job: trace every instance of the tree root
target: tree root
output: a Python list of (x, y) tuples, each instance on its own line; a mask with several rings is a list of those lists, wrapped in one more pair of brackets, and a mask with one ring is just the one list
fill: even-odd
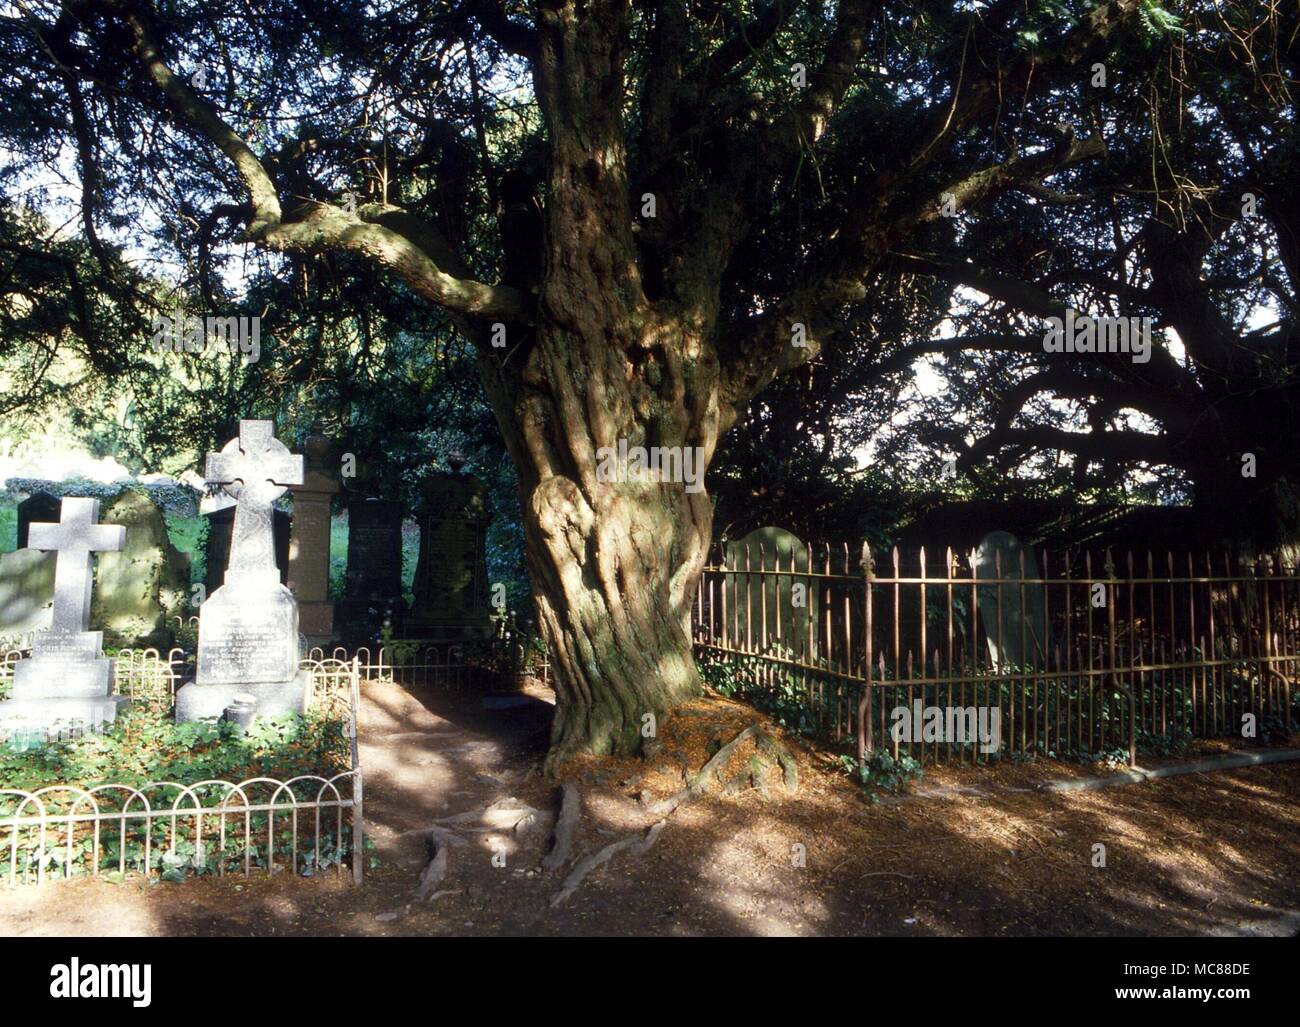
[[(788, 793), (798, 788), (797, 766), (794, 759), (781, 743), (759, 724), (752, 724), (720, 748), (690, 780), (686, 788), (646, 808), (647, 812), (661, 818), (643, 835), (631, 835), (611, 843), (579, 860), (550, 901), (551, 908), (557, 908), (568, 900), (591, 871), (625, 850), (641, 856), (652, 847), (672, 814), (683, 804), (706, 793), (745, 740), (753, 739), (756, 751), (723, 786), (729, 794), (752, 786), (766, 794), (766, 773), (775, 764), (781, 767), (783, 784)], [(543, 861), (543, 867), (549, 870), (559, 867), (567, 856), (578, 817), (580, 804), (577, 787), (566, 784), (552, 848)]]
[(482, 811), (472, 811), (441, 818), (435, 822), (441, 825), (450, 825), (471, 833), (491, 833), (509, 830), (520, 836), (539, 823), (539, 811), (513, 797), (505, 797), (494, 802)]
[(568, 859), (581, 807), (580, 793), (573, 783), (564, 783), (561, 806), (557, 821), (550, 850), (544, 857), (541, 864), (543, 869), (549, 871), (556, 869)]
[[(685, 802), (703, 795), (715, 780), (740, 745), (746, 740), (752, 738), (759, 753), (770, 758), (781, 767), (784, 787), (788, 793), (798, 789), (797, 769), (794, 759), (781, 743), (759, 724), (753, 724), (746, 728), (714, 754), (683, 790), (647, 807), (648, 812), (657, 816), (667, 816)], [(753, 786), (766, 794), (765, 776), (767, 764), (758, 756), (753, 756), (738, 774), (732, 776), (723, 786), (729, 795)]]
[(580, 860), (565, 880), (561, 888), (550, 900), (550, 908), (556, 908), (566, 902), (578, 888), (588, 873), (622, 851), (629, 850), (635, 855), (644, 855), (654, 845), (666, 822), (661, 819), (651, 827), (644, 836), (632, 835), (611, 843), (593, 854), (587, 856)]
[(449, 852), (453, 846), (463, 846), (468, 843), (453, 831), (434, 826), (424, 830), (431, 857), (421, 872), (416, 891), (416, 898), (422, 900), (428, 898), (447, 873)]

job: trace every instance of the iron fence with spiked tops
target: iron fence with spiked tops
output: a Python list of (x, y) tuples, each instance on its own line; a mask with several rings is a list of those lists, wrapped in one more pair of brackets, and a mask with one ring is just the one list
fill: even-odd
[[(1034, 755), (1135, 762), (1138, 752), (1173, 752), (1193, 738), (1224, 737), (1247, 743), (1290, 736), (1297, 713), (1293, 686), (1300, 657), (1300, 576), (1292, 553), (1237, 560), (1227, 554), (1020, 551), (1004, 561), (1004, 554), (902, 552), (809, 545), (778, 551), (752, 547), (718, 551), (701, 576), (693, 609), (693, 634), (702, 671), (713, 687), (755, 701), (793, 728), (855, 740), (859, 760), (882, 749), (920, 761), (977, 762)], [(997, 726), (997, 739), (985, 738), (976, 725)]]

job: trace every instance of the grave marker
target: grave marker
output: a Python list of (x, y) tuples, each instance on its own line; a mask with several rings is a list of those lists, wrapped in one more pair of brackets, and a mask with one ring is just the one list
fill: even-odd
[[(980, 616), (986, 636), (993, 669), (1000, 671), (1023, 667), (1046, 668), (1051, 647), (1049, 630), (1046, 621), (1046, 586), (1037, 582), (1021, 585), (1015, 582), (1042, 578), (1034, 553), (1015, 536), (1005, 531), (994, 531), (984, 537), (971, 558), (976, 580), (999, 580), (998, 565), (1003, 585), (984, 585), (976, 589)], [(1001, 627), (999, 631), (999, 590)], [(1021, 554), (1024, 558), (1022, 579)]]
[[(727, 543), (725, 565), (731, 573), (727, 577), (727, 629), (729, 636), (745, 649), (755, 652), (764, 651), (764, 637), (768, 650), (780, 641), (780, 646), (793, 652), (795, 659), (803, 659), (815, 653), (818, 596), (815, 580), (796, 573), (809, 571), (809, 551), (807, 546), (791, 532), (775, 527), (765, 527), (753, 530), (741, 540)], [(765, 574), (745, 573), (749, 570), (775, 572)], [(814, 626), (811, 646), (809, 639), (810, 622)]]
[(400, 630), (404, 619), (405, 606), (402, 596), (402, 505), (394, 501), (356, 497), (350, 501), (348, 509), (348, 536), (346, 594), (339, 606), (341, 630), (352, 641), (370, 641), (387, 618)]
[(88, 630), (91, 610), (93, 553), (119, 551), (124, 543), (124, 527), (98, 524), (99, 505), (96, 499), (65, 497), (61, 505), (61, 519), (57, 523), (31, 522), (27, 538), (31, 548), (55, 551), (56, 555), (53, 604), (50, 627), (33, 635), (32, 657), (15, 664), (12, 697), (0, 705), (0, 721), (11, 727), (49, 731), (80, 725), (93, 728), (114, 720), (119, 707), (128, 701), (126, 697), (111, 695), (113, 661), (102, 656), (102, 632)]
[(272, 503), (290, 486), (303, 483), (303, 460), (274, 438), (272, 421), (241, 420), (239, 434), (218, 453), (207, 455), (206, 480), (221, 485), (237, 502), (225, 582), (200, 607), (196, 680), (177, 691), (176, 719), (183, 722), (222, 715), (240, 692), (254, 696), (257, 715), (303, 712), (310, 673), (299, 670), (298, 609), (293, 594), (281, 583), (274, 552)]
[(491, 516), (485, 485), (473, 475), (460, 473), (461, 457), (450, 456), (451, 473), (437, 472), (425, 480), (419, 512), (420, 548), (414, 584), (414, 602), (405, 626), (405, 637), (439, 642), (489, 639), (493, 634), (485, 558), (485, 536)]
[(331, 502), (339, 487), (337, 476), (328, 469), (329, 440), (314, 431), (305, 441), (306, 471), (303, 482), (292, 489), (294, 508), (288, 555), (288, 585), (298, 602), (301, 629), (313, 644), (328, 645), (334, 634), (334, 604), (329, 601)]

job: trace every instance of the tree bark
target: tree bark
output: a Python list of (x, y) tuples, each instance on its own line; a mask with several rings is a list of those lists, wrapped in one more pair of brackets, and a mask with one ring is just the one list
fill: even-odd
[[(541, 280), (535, 321), (521, 343), (528, 355), (508, 365), (486, 354), (485, 382), (520, 475), (527, 557), (540, 627), (549, 647), (558, 695), (549, 766), (577, 753), (628, 754), (639, 748), (647, 713), (657, 720), (700, 689), (690, 636), (690, 605), (710, 540), (712, 510), (702, 479), (718, 436), (718, 369), (710, 314), (653, 304), (641, 286), (633, 228), (637, 212), (629, 195), (623, 127), (623, 51), (628, 37), (626, 4), (591, 5), (582, 15), (568, 4), (542, 4), (536, 82), (548, 129), (549, 153)], [(628, 480), (602, 473), (602, 457), (621, 446), (670, 451), (689, 461), (699, 488), (675, 475)]]

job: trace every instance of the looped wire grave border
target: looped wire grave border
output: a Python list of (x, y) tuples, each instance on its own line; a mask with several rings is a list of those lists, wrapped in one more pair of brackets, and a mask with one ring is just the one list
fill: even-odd
[[(311, 871), (323, 866), (322, 838), (333, 838), (335, 871), (342, 877), (345, 811), (350, 811), (352, 880), (359, 885), (363, 882), (364, 795), (357, 729), (359, 702), (360, 661), (354, 657), (350, 664), (337, 660), (304, 660), (301, 665), (312, 673), (311, 697), (314, 704), (346, 704), (344, 724), (350, 747), (350, 769), (331, 775), (303, 774), (285, 781), (259, 776), (239, 782), (210, 779), (188, 785), (159, 780), (138, 786), (109, 782), (86, 788), (56, 782), (31, 792), (19, 789), (0, 789), (0, 871), (9, 886), (47, 882), (49, 864), (62, 863), (62, 879), (74, 877), (75, 856), (89, 844), (89, 877), (112, 869), (104, 866), (105, 828), (116, 832), (117, 872), (125, 874), (129, 866), (148, 877), (154, 874), (155, 824), (168, 824), (164, 865), (181, 866), (185, 861), (176, 849), (183, 838), (201, 858), (191, 866), (205, 866), (204, 823), (217, 819), (216, 874), (224, 875), (228, 823), (232, 817), (243, 822), (242, 866), (245, 877), (253, 873), (255, 815), (265, 815), (266, 873), (276, 872), (276, 818), (289, 818), (289, 869), (298, 871), (300, 818), (310, 818)], [(140, 854), (128, 858), (129, 840), (134, 838)], [(294, 786), (308, 787), (308, 798), (300, 799)], [(215, 792), (220, 795), (215, 805), (203, 801)], [(19, 852), (29, 852), (19, 872)], [(150, 659), (165, 667), (155, 649)], [(6, 811), (6, 797), (17, 803)], [(181, 831), (184, 822), (190, 822), (188, 835)], [(104, 801), (117, 794), (119, 802)], [(0, 665), (10, 662), (6, 653)]]

